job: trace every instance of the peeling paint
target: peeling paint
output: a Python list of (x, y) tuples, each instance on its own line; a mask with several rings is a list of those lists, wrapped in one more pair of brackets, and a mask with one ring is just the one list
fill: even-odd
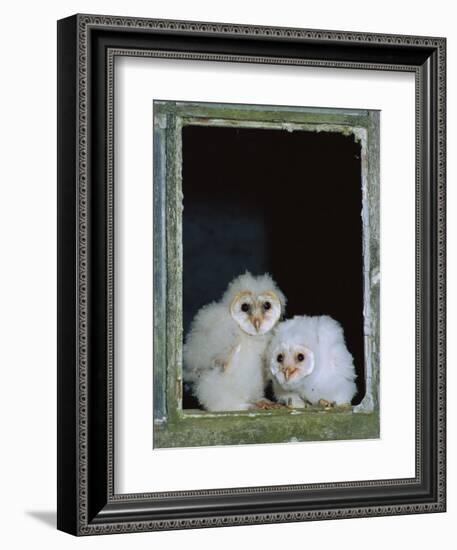
[(168, 420), (166, 416), (165, 417), (154, 419), (154, 425), (157, 426), (161, 426), (167, 423)]
[(372, 285), (375, 286), (379, 284), (380, 284), (380, 273), (379, 269), (374, 269), (374, 271), (372, 275), (371, 282)]
[(162, 129), (166, 129), (167, 127), (167, 118), (166, 114), (162, 113), (159, 113), (154, 116), (154, 124), (156, 128)]

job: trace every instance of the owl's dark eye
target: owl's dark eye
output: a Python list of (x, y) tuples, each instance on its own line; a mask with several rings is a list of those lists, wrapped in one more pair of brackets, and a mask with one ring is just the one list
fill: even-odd
[(277, 359), (278, 362), (281, 363), (282, 363), (284, 358), (283, 354), (278, 354)]
[(265, 310), (269, 310), (271, 307), (271, 303), (269, 301), (265, 301), (267, 302), (264, 302), (263, 307)]
[(248, 312), (250, 309), (250, 305), (247, 303), (242, 303), (241, 308), (242, 311), (244, 312)]
[(297, 355), (297, 359), (300, 363), (301, 362), (303, 361), (305, 357), (304, 354), (300, 353)]

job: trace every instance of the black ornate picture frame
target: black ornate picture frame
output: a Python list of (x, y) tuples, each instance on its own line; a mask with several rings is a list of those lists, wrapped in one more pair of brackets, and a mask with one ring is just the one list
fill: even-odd
[[(445, 468), (445, 67), (446, 43), (444, 38), (407, 36), (144, 19), (91, 15), (77, 15), (58, 21), (58, 477), (58, 528), (71, 534), (82, 535), (391, 515), (446, 511)], [(114, 331), (113, 298), (114, 263), (113, 256), (113, 139), (114, 57), (127, 56), (287, 65), (406, 72), (415, 74), (416, 160), (416, 475), (412, 478), (315, 484), (151, 493), (117, 494), (114, 489), (113, 364)]]

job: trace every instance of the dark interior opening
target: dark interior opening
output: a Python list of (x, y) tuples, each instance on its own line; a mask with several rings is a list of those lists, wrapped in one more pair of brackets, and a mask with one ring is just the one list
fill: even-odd
[[(231, 280), (248, 269), (253, 274), (270, 273), (289, 300), (285, 316), (327, 314), (342, 323), (348, 348), (354, 357), (358, 390), (352, 404), (359, 404), (365, 393), (363, 324), (363, 286), (361, 162), (361, 148), (352, 135), (346, 136), (339, 133), (197, 126), (184, 126), (182, 133), (183, 142), (183, 329), (185, 335), (195, 314), (204, 305), (220, 298)], [(185, 385), (183, 395), (183, 408), (200, 408)]]

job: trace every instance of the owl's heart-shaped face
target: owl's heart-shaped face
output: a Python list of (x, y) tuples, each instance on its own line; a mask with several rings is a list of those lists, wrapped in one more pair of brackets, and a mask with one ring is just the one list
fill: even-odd
[(305, 346), (299, 345), (288, 346), (280, 345), (272, 353), (270, 359), (270, 371), (282, 387), (291, 388), (295, 386), (304, 378), (312, 373), (315, 365), (314, 354), (310, 349)]
[(232, 317), (243, 331), (248, 334), (254, 336), (266, 334), (274, 327), (280, 318), (282, 313), (281, 302), (277, 295), (271, 291), (264, 292), (257, 294), (247, 291), (238, 294), (233, 300), (230, 306), (230, 313)]

